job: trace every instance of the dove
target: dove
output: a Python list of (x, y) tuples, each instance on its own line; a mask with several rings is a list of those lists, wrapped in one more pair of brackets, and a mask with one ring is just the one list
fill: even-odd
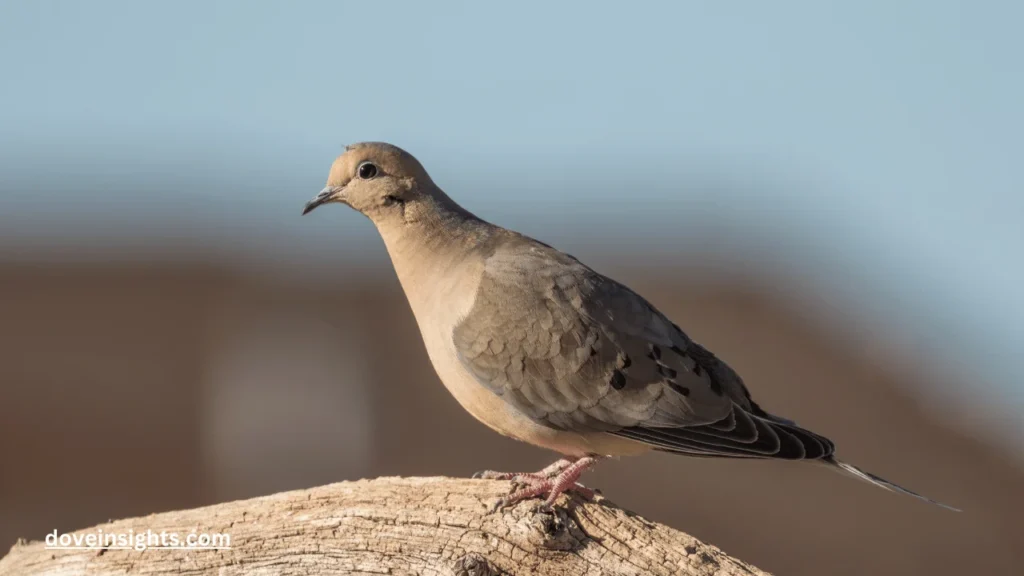
[(326, 186), (302, 209), (304, 215), (325, 204), (342, 203), (368, 217), (379, 232), (412, 311), (433, 368), (458, 403), (476, 419), (500, 434), (560, 453), (562, 459), (535, 473), (481, 472), (477, 477), (513, 480), (512, 491), (494, 505), (498, 508), (532, 498), (543, 498), (543, 506), (550, 506), (567, 490), (591, 498), (594, 492), (579, 483), (580, 475), (604, 458), (637, 455), (654, 450), (687, 456), (806, 461), (824, 465), (883, 488), (956, 510), (837, 459), (832, 440), (766, 411), (755, 402), (739, 374), (629, 287), (597, 272), (575, 258), (533, 238), (484, 221), (457, 204), (435, 184), (419, 161), (406, 151), (384, 142), (350, 144), (331, 166)]

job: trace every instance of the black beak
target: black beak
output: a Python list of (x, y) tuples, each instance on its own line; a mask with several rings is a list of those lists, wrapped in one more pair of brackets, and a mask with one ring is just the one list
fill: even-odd
[(311, 200), (307, 202), (301, 214), (305, 215), (312, 211), (320, 205), (331, 202), (336, 196), (336, 195), (341, 189), (337, 187), (328, 186), (323, 189)]

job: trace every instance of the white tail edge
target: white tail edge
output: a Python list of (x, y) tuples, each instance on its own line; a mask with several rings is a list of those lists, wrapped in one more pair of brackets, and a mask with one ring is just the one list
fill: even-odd
[(843, 472), (879, 487), (894, 492), (905, 494), (930, 503), (951, 511), (961, 512), (960, 509), (936, 501), (886, 480), (847, 463), (834, 459), (831, 459), (823, 461), (837, 468)]

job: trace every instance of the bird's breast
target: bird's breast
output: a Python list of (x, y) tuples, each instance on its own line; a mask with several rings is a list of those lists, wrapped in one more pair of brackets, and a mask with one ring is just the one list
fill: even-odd
[(524, 436), (524, 429), (538, 426), (478, 381), (463, 364), (458, 355), (453, 338), (455, 327), (472, 310), (483, 269), (474, 270), (472, 264), (466, 264), (429, 282), (430, 290), (406, 291), (429, 358), (441, 381), (462, 407), (478, 420), (505, 435), (528, 441)]
[(504, 435), (570, 456), (599, 455), (627, 455), (648, 451), (649, 447), (627, 439), (596, 432), (587, 433), (554, 429), (533, 420), (478, 381), (459, 359), (453, 337), (455, 327), (472, 311), (483, 274), (483, 261), (470, 258), (429, 258), (425, 255), (420, 258), (393, 258), (396, 271), (413, 312), (429, 358), (441, 381), (462, 407), (481, 423)]
[(648, 451), (649, 447), (630, 440), (599, 432), (587, 433), (555, 429), (533, 420), (476, 379), (459, 358), (452, 335), (457, 324), (472, 307), (472, 301), (466, 301), (460, 289), (437, 295), (434, 303), (420, 302), (417, 319), (429, 358), (441, 381), (462, 407), (477, 420), (503, 435), (573, 457), (598, 454), (607, 456), (630, 455)]

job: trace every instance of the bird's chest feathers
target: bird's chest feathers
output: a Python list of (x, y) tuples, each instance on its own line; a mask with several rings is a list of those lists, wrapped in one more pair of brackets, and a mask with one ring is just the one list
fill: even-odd
[(442, 380), (448, 385), (450, 379), (461, 366), (456, 353), (452, 337), (454, 329), (473, 307), (483, 268), (468, 261), (453, 261), (439, 262), (435, 261), (432, 267), (417, 266), (415, 262), (408, 266), (396, 265), (396, 271), (411, 307), (430, 359)]
[(450, 264), (446, 273), (441, 270), (423, 270), (417, 275), (398, 272), (418, 325), (430, 360), (441, 381), (460, 404), (474, 417), (499, 432), (516, 438), (523, 416), (476, 380), (459, 359), (453, 339), (454, 328), (470, 313), (475, 301), (483, 271), (482, 263), (475, 264), (469, 261)]

